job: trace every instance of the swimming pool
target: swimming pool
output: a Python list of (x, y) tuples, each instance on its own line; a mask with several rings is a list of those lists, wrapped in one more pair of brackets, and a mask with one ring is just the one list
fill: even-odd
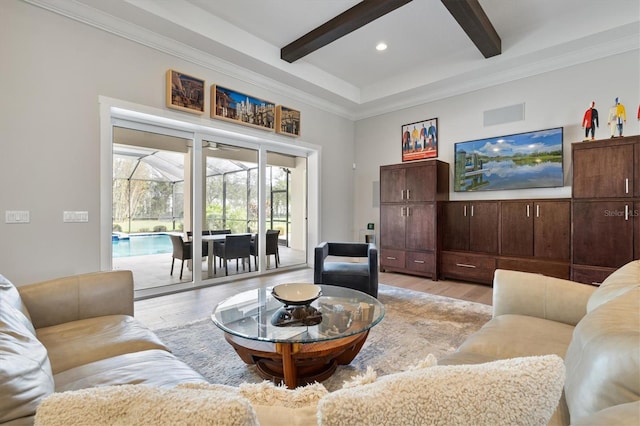
[(168, 234), (142, 234), (138, 235), (129, 235), (128, 238), (112, 238), (112, 248), (113, 258), (117, 258), (157, 254), (172, 253), (172, 246), (170, 238)]

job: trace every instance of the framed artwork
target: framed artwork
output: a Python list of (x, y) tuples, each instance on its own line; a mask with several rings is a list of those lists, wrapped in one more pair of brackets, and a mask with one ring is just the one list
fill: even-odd
[(402, 138), (402, 162), (409, 161), (426, 159), (431, 158), (437, 158), (438, 154), (438, 121), (436, 117), (428, 120), (407, 124), (401, 126)]
[(214, 118), (245, 125), (265, 130), (273, 131), (275, 123), (275, 104), (270, 102), (217, 85), (211, 85), (211, 108), (210, 112), (211, 118)]
[(199, 114), (204, 113), (205, 97), (205, 81), (174, 70), (168, 70), (166, 74), (166, 101), (167, 107), (183, 111)]
[(458, 192), (553, 187), (560, 187), (564, 185), (563, 172), (563, 127), (541, 130), (497, 137), (474, 140), (455, 144), (454, 191)]
[(275, 132), (281, 134), (296, 137), (300, 136), (300, 111), (295, 110), (281, 105), (276, 106), (276, 121)]

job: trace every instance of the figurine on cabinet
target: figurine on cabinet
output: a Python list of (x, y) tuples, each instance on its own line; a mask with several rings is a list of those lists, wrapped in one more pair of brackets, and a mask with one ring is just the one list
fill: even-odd
[(595, 140), (595, 128), (599, 126), (598, 112), (595, 108), (595, 101), (592, 101), (589, 109), (587, 109), (584, 115), (583, 119), (582, 126), (585, 130), (585, 139), (583, 140), (588, 140), (588, 136), (591, 132), (591, 140)]
[(614, 106), (611, 107), (609, 111), (608, 123), (610, 127), (611, 138), (615, 137), (617, 131), (618, 136), (622, 137), (623, 131), (623, 126), (626, 121), (626, 113), (624, 105), (620, 102), (618, 97), (616, 97)]

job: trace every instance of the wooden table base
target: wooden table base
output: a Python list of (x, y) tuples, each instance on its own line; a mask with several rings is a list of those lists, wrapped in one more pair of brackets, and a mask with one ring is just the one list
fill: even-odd
[(261, 377), (277, 383), (284, 382), (287, 387), (291, 389), (306, 384), (325, 380), (331, 376), (339, 365), (348, 365), (359, 352), (368, 335), (367, 331), (348, 337), (332, 340), (313, 343), (274, 343), (247, 339), (225, 333), (225, 338), (234, 348), (244, 362), (248, 364), (255, 364)]

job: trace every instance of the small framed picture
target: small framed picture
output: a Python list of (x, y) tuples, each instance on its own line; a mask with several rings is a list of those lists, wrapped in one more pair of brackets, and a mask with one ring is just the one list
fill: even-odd
[(217, 85), (211, 85), (211, 107), (210, 114), (211, 118), (219, 119), (265, 130), (273, 131), (275, 120), (275, 104), (234, 90)]
[(276, 106), (276, 125), (275, 129), (277, 133), (289, 136), (298, 137), (300, 136), (300, 111), (295, 110), (281, 105)]
[(437, 118), (433, 118), (427, 120), (406, 124), (401, 126), (402, 162), (432, 158), (437, 158), (438, 154), (438, 122)]
[(205, 81), (174, 70), (168, 70), (166, 74), (166, 99), (167, 107), (196, 114), (200, 114), (204, 113), (205, 97)]

